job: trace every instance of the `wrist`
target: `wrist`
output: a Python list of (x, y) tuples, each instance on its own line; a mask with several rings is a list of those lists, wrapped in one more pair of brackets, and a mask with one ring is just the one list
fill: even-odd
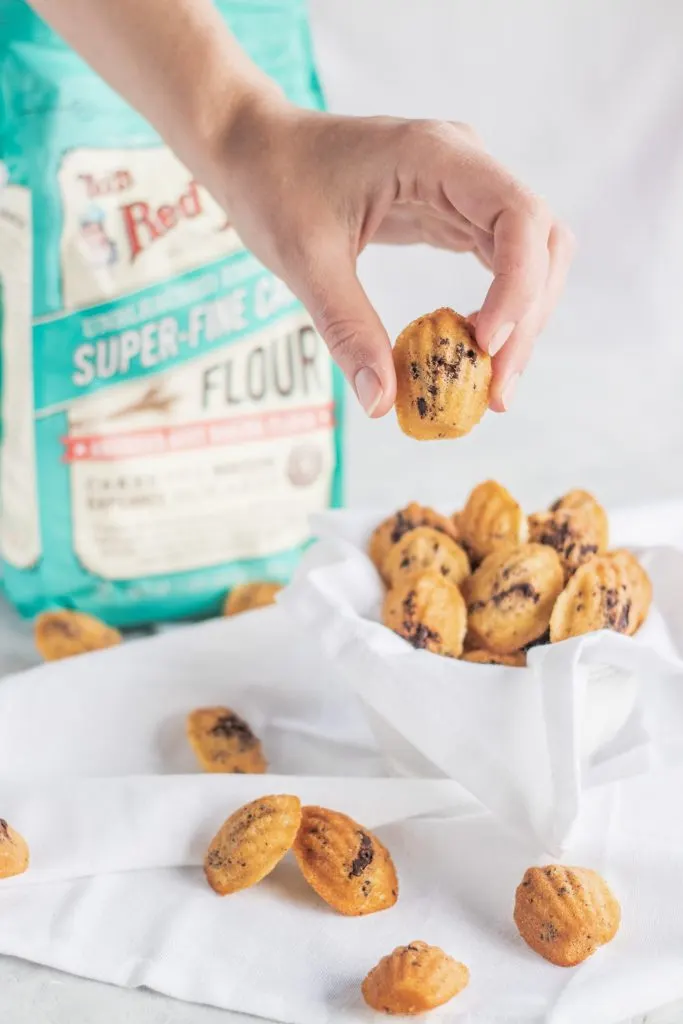
[(232, 196), (238, 189), (238, 183), (249, 177), (249, 169), (256, 157), (274, 144), (278, 125), (296, 109), (287, 99), (278, 85), (254, 67), (254, 73), (246, 76), (236, 83), (234, 79), (222, 89), (214, 93), (214, 109), (206, 111), (193, 128), (193, 138), (188, 151), (195, 153), (198, 175), (220, 204), (229, 204)]

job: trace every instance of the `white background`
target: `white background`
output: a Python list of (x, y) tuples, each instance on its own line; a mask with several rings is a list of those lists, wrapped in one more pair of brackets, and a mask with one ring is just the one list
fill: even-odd
[[(358, 408), (350, 407), (348, 437), (348, 495), (351, 503), (458, 499), (472, 484), (488, 476), (498, 477), (527, 502), (542, 504), (571, 485), (585, 485), (613, 503), (631, 503), (644, 492), (655, 498), (679, 494), (683, 441), (683, 303), (683, 4), (674, 0), (396, 0), (311, 0), (317, 50), (330, 107), (344, 113), (439, 117), (472, 123), (491, 152), (549, 201), (573, 228), (580, 246), (568, 289), (519, 387), (513, 410), (503, 418), (492, 414), (467, 438), (454, 442), (417, 443), (400, 435), (392, 413), (383, 422), (367, 423)], [(392, 337), (412, 318), (445, 303), (465, 313), (479, 307), (488, 277), (472, 259), (418, 248), (395, 250), (377, 247), (363, 258), (363, 279)]]
[[(468, 438), (452, 443), (420, 445), (400, 435), (392, 415), (380, 423), (369, 423), (350, 401), (347, 438), (349, 502), (389, 505), (412, 498), (457, 504), (472, 484), (488, 476), (498, 476), (529, 505), (542, 504), (574, 484), (592, 488), (610, 505), (679, 494), (683, 433), (683, 9), (678, 0), (371, 0), (310, 0), (318, 55), (330, 107), (343, 112), (438, 117), (471, 122), (494, 153), (548, 199), (573, 227), (581, 246), (568, 292), (520, 387), (513, 411), (502, 418), (491, 415)], [(17, 962), (0, 963), (3, 1018), (18, 1024), (113, 1024), (132, 1014), (140, 1024), (195, 1024), (233, 1020), (229, 1015), (67, 978)], [(473, 260), (420, 250), (375, 250), (363, 258), (363, 279), (392, 336), (413, 317), (444, 303), (466, 312), (478, 307), (487, 281)], [(681, 1010), (654, 1017), (660, 1024), (681, 1020)], [(21, 666), (25, 654), (18, 652), (12, 667)]]

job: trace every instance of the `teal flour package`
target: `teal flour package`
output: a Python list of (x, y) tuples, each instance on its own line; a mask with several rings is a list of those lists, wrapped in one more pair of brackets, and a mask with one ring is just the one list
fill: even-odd
[[(49, 607), (70, 607), (96, 614), (116, 626), (218, 612), (223, 595), (236, 583), (258, 579), (287, 580), (309, 536), (309, 515), (341, 501), (341, 381), (307, 315), (291, 293), (243, 248), (226, 215), (140, 118), (125, 104), (19, 0), (0, 0), (0, 330), (2, 342), (2, 447), (0, 469), (2, 574), (9, 599), (27, 616)], [(296, 0), (233, 0), (217, 5), (245, 49), (301, 106), (321, 106), (303, 4)]]

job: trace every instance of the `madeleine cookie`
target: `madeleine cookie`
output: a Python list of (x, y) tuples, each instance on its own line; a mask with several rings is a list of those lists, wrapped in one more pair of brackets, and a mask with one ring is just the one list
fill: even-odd
[(469, 983), (469, 971), (467, 967), (446, 954), (443, 950), (420, 941), (414, 941), (410, 945), (398, 947), (390, 954), (384, 957), (369, 973), (361, 985), (364, 1001), (373, 1009), (391, 1014), (410, 1015), (418, 1014), (443, 1005), (461, 992)]
[(227, 707), (210, 707), (193, 710), (188, 716), (186, 726), (188, 740), (203, 770), (212, 773), (264, 773), (267, 769), (267, 762), (263, 754), (261, 744), (246, 721)]
[(393, 545), (399, 542), (406, 533), (420, 527), (427, 526), (457, 541), (458, 535), (457, 527), (451, 519), (428, 507), (413, 503), (412, 503), (385, 519), (372, 533), (368, 547), (368, 553), (375, 566), (384, 578), (384, 563)]
[(558, 555), (552, 548), (537, 544), (525, 544), (513, 549), (495, 552), (487, 557), (479, 568), (468, 581), (469, 633), (478, 646), (498, 654), (509, 654), (519, 650), (544, 634), (547, 630), (554, 604), (564, 585), (563, 571)]
[(633, 636), (646, 618), (651, 603), (651, 584), (645, 570), (628, 551), (619, 551), (595, 557), (576, 571), (557, 600), (550, 621), (550, 641), (556, 642), (602, 629), (607, 629)]
[(29, 849), (24, 839), (5, 820), (0, 818), (0, 880), (24, 873), (27, 869), (29, 864)]
[(537, 513), (529, 516), (529, 541), (552, 546), (560, 556), (566, 580), (583, 564), (604, 550), (606, 536), (602, 522), (582, 508), (570, 509), (559, 508), (554, 511)]
[(463, 597), (458, 587), (436, 572), (428, 572), (421, 576), (402, 581), (387, 593), (383, 607), (382, 620), (384, 624), (409, 642), (413, 647), (457, 658), (462, 653), (464, 640), (467, 629), (467, 608)]
[(430, 570), (438, 572), (446, 579), (458, 585), (470, 574), (469, 558), (461, 546), (449, 536), (431, 527), (424, 526), (407, 532), (390, 550), (384, 562), (384, 575), (390, 587), (398, 585), (402, 581)]
[(226, 597), (223, 607), (224, 616), (230, 616), (268, 606), (274, 603), (277, 594), (283, 589), (282, 584), (268, 581), (263, 581), (236, 585)]
[(600, 875), (589, 869), (552, 865), (545, 867), (535, 867), (528, 869), (516, 892), (514, 919), (521, 936), (531, 948), (553, 964), (564, 967), (575, 966), (589, 957), (601, 946), (611, 941), (619, 929), (621, 913), (619, 904)]
[(584, 490), (574, 489), (555, 501), (550, 507), (550, 512), (556, 512), (560, 510), (580, 511), (591, 521), (591, 533), (598, 538), (598, 552), (601, 553), (607, 549), (609, 541), (609, 525), (606, 511), (593, 495)]
[(86, 613), (69, 610), (48, 611), (39, 615), (35, 621), (34, 628), (35, 645), (40, 655), (47, 661), (59, 660), (88, 652), (109, 648), (121, 643), (122, 638), (118, 630), (108, 627), (104, 622)]
[(480, 349), (476, 342), (474, 330), (466, 320), (451, 309), (441, 308), (412, 322), (401, 332), (394, 345), (394, 361), (397, 379), (396, 411), (399, 424), (404, 433), (418, 440), (455, 438), (465, 435), (481, 420), (488, 406), (492, 370), (490, 357)]
[(315, 806), (303, 807), (301, 824), (294, 844), (293, 851), (305, 879), (318, 895), (335, 910), (346, 916), (358, 916), (370, 914), (390, 908), (398, 900), (398, 881), (394, 865), (389, 852), (373, 834), (342, 813)]
[(606, 557), (617, 567), (619, 571), (624, 573), (630, 582), (632, 592), (631, 625), (634, 634), (639, 629), (647, 617), (652, 602), (653, 592), (651, 580), (645, 569), (631, 552), (625, 549), (617, 549), (607, 553)]
[(232, 894), (258, 883), (275, 868), (292, 846), (301, 822), (301, 805), (298, 797), (290, 795), (263, 796), (242, 807), (227, 819), (212, 841), (205, 857), (204, 870), (209, 885), (220, 895)]
[(508, 654), (499, 654), (483, 649), (473, 649), (465, 652), (461, 657), (461, 660), (479, 664), (498, 665), (513, 667), (525, 667), (527, 663), (526, 655), (524, 651), (519, 651)]
[(521, 507), (504, 487), (495, 481), (490, 480), (479, 485), (473, 489), (463, 509), (458, 515), (458, 526), (460, 530), (462, 544), (475, 565), (484, 558), (493, 552), (525, 543), (528, 536), (528, 523), (526, 515)]

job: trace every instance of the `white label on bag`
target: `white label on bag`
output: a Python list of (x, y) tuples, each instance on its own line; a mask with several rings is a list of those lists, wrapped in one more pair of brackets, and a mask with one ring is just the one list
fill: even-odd
[(73, 309), (122, 295), (239, 250), (242, 246), (224, 211), (169, 150), (162, 147), (121, 150), (95, 149), (74, 150), (65, 157), (58, 174), (64, 213), (61, 252), (64, 309)]
[(335, 458), (331, 363), (324, 346), (304, 313), (299, 312), (264, 329), (164, 373), (137, 379), (72, 402), (64, 456), (71, 469), (74, 547), (82, 566), (106, 579), (133, 579), (155, 574), (180, 572), (230, 561), (277, 554), (307, 540), (309, 516), (327, 506)]

